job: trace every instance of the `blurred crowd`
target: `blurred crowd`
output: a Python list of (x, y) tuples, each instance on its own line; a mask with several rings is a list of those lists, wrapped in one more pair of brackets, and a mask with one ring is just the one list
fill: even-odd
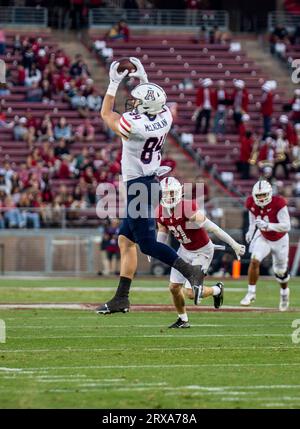
[[(11, 133), (11, 140), (17, 143), (23, 141), (29, 153), (25, 161), (19, 165), (2, 157), (0, 165), (0, 228), (9, 227), (21, 228), (28, 226), (37, 228), (41, 226), (55, 223), (55, 213), (62, 208), (67, 209), (67, 216), (74, 217), (74, 209), (93, 207), (96, 202), (96, 188), (99, 183), (106, 182), (114, 183), (120, 172), (121, 150), (101, 149), (97, 141), (96, 131), (100, 129), (107, 142), (113, 142), (114, 136), (109, 130), (105, 130), (93, 112), (97, 112), (101, 109), (102, 98), (96, 91), (87, 66), (81, 55), (76, 55), (73, 62), (61, 49), (54, 49), (44, 43), (41, 38), (29, 38), (16, 35), (13, 44), (13, 51), (8, 54), (16, 56), (17, 71), (8, 69), (8, 84), (6, 88), (0, 88), (2, 99), (0, 105), (0, 130)], [(6, 98), (10, 96), (13, 86), (26, 87), (25, 99), (28, 107), (20, 117), (16, 116), (10, 121), (7, 117), (12, 110)], [(78, 125), (72, 124), (72, 120), (64, 116), (57, 118), (57, 107), (58, 102), (66, 102), (68, 106), (65, 110), (77, 110), (82, 119)], [(31, 102), (41, 102), (54, 107), (39, 120), (30, 107)], [(1, 29), (0, 36), (2, 54), (7, 53), (5, 33)], [(74, 178), (73, 187), (68, 187), (63, 181)], [(81, 142), (81, 150), (73, 150), (73, 146)]]

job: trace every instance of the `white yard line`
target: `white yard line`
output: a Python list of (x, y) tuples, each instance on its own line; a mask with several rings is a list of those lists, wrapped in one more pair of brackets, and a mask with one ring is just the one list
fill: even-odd
[[(55, 309), (72, 310), (76, 310), (95, 311), (96, 304), (67, 303), (19, 303), (21, 304), (16, 303), (12, 304), (0, 304), (0, 310), (19, 309)], [(173, 305), (163, 304), (152, 305), (150, 304), (141, 304), (139, 305), (132, 305), (131, 309), (134, 311), (168, 311), (173, 310)], [(278, 312), (277, 308), (265, 307), (254, 307), (232, 306), (226, 306), (226, 305), (221, 308), (224, 310), (231, 310), (247, 312), (256, 311), (268, 311), (272, 312), (274, 311)], [(213, 310), (211, 307), (205, 306), (187, 306), (188, 310), (193, 311), (207, 311), (209, 312)], [(294, 309), (296, 311), (300, 311), (300, 309)], [(290, 309), (291, 312), (293, 309)]]
[[(144, 328), (149, 328), (153, 329), (162, 328), (168, 328), (168, 324), (152, 324), (148, 325), (144, 324), (136, 324), (108, 325), (99, 325), (95, 323), (94, 325), (70, 325), (69, 327), (56, 325), (30, 325), (22, 324), (21, 326), (17, 325), (7, 325), (7, 329), (10, 329), (11, 331), (21, 329), (54, 329), (73, 330), (74, 328), (79, 329), (83, 329), (87, 330), (92, 329), (114, 329), (119, 328), (123, 329), (130, 328), (128, 329), (137, 328), (137, 329)], [(205, 323), (201, 324), (195, 324), (191, 322), (191, 327), (202, 327), (215, 328), (232, 327), (237, 329), (246, 328), (258, 328), (256, 327), (266, 328), (262, 323), (258, 324), (245, 324), (243, 323), (239, 325), (237, 324), (209, 324)], [(272, 323), (268, 324), (268, 329), (270, 326), (275, 327), (286, 327), (290, 328), (290, 323), (285, 324), (277, 322), (279, 323)]]
[(187, 364), (161, 365), (157, 364), (135, 365), (94, 365), (72, 366), (62, 366), (42, 367), (34, 368), (30, 367), (26, 368), (0, 368), (5, 371), (38, 371), (36, 372), (43, 371), (63, 370), (92, 369), (99, 369), (103, 370), (110, 369), (156, 369), (166, 368), (171, 370), (174, 368), (188, 368), (211, 367), (275, 367), (289, 367), (293, 366), (295, 367), (300, 366), (300, 362), (296, 363), (294, 362), (290, 363), (286, 362), (280, 362), (276, 363), (246, 363), (242, 364), (232, 363), (211, 363)]
[[(5, 290), (14, 292), (18, 291), (35, 292), (33, 291), (46, 292), (72, 292), (76, 291), (81, 292), (102, 292), (115, 291), (116, 287), (72, 287), (68, 287), (64, 286), (60, 287), (52, 286), (48, 287), (17, 287), (5, 286), (1, 287), (1, 282), (0, 285), (0, 289), (1, 291)], [(168, 290), (167, 281), (166, 283), (166, 287), (132, 287), (132, 292), (169, 292)], [(225, 292), (243, 292), (247, 291), (247, 288), (225, 288)]]
[(249, 338), (254, 337), (291, 337), (291, 334), (270, 333), (250, 334), (216, 334), (212, 333), (208, 334), (188, 334), (185, 336), (170, 335), (162, 333), (159, 335), (129, 335), (131, 336), (123, 335), (102, 335), (102, 332), (97, 335), (61, 335), (29, 336), (16, 336), (10, 335), (9, 338), (12, 339), (28, 340), (37, 339), (43, 339), (47, 340), (54, 339), (74, 339), (95, 338), (99, 339), (108, 338), (117, 338), (115, 339), (124, 338), (174, 338), (177, 342), (180, 337), (180, 341), (185, 340), (192, 338), (197, 338), (208, 337), (212, 338), (221, 337), (245, 337)]
[[(157, 348), (153, 347), (140, 348), (133, 353), (143, 353), (146, 351), (155, 351), (164, 353), (168, 351), (200, 351), (215, 350), (219, 351), (230, 350), (262, 350), (275, 350), (280, 351), (284, 349), (295, 349), (298, 345), (290, 346), (236, 346), (229, 347), (225, 346), (215, 347), (210, 347), (203, 345), (204, 346), (186, 347), (170, 347), (166, 348), (158, 347)], [(69, 353), (86, 352), (88, 350), (86, 348), (61, 348), (57, 349), (27, 349), (5, 350), (1, 350), (1, 354), (6, 353), (51, 353), (64, 352)], [(88, 352), (102, 352), (106, 353), (110, 352), (132, 350), (131, 345), (128, 349), (124, 347), (112, 348), (89, 348)]]

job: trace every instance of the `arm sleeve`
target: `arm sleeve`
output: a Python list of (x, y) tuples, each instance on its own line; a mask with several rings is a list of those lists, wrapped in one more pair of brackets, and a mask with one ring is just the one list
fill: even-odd
[(255, 230), (256, 225), (255, 227), (255, 217), (251, 211), (249, 211), (249, 227), (248, 232), (251, 234), (252, 238)]
[(233, 247), (237, 244), (235, 240), (231, 237), (223, 230), (217, 225), (208, 219), (207, 219), (202, 223), (201, 227), (205, 229), (208, 232), (214, 233), (219, 239)]
[(291, 227), (290, 222), (290, 218), (287, 206), (281, 208), (277, 215), (279, 222), (280, 223), (269, 223), (268, 226), (268, 230), (272, 231), (281, 232), (286, 232), (290, 231)]

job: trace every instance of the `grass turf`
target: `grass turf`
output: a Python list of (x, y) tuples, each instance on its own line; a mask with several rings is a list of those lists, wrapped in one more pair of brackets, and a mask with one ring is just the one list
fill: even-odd
[[(292, 321), (300, 318), (300, 280), (292, 280), (291, 285), (291, 305), (295, 311), (286, 313), (246, 312), (199, 312), (190, 314), (191, 330), (170, 330), (166, 327), (176, 319), (175, 312), (153, 312), (121, 314), (99, 316), (90, 311), (58, 310), (0, 310), (0, 318), (6, 322), (7, 342), (0, 345), (0, 408), (231, 408), (300, 408), (300, 344), (292, 343)], [(52, 280), (0, 280), (1, 303), (81, 302), (98, 303), (111, 297), (112, 291), (80, 291), (75, 288), (111, 287), (115, 285), (115, 279), (92, 279)], [(131, 300), (133, 304), (171, 304), (166, 280), (149, 280), (137, 279), (133, 286)], [(271, 280), (260, 282), (255, 305), (278, 308), (279, 295), (277, 283)], [(225, 305), (238, 305), (245, 291), (228, 291), (225, 296)], [(226, 281), (226, 286), (232, 288), (246, 288), (246, 281), (236, 282)], [(153, 292), (134, 291), (134, 286), (153, 288)], [(40, 290), (47, 287), (64, 288), (60, 290)], [(207, 304), (212, 305), (211, 299)]]

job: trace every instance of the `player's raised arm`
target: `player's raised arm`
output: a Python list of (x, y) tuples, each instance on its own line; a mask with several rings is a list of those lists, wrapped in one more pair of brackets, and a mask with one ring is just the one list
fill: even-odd
[(101, 113), (101, 117), (108, 127), (114, 132), (121, 137), (123, 137), (119, 128), (119, 123), (121, 116), (117, 113), (113, 111), (115, 100), (116, 93), (119, 86), (124, 77), (128, 74), (128, 70), (124, 70), (124, 72), (120, 73), (117, 71), (119, 63), (115, 61), (111, 64), (109, 74), (110, 82), (102, 104)]
[(246, 250), (244, 245), (242, 245), (237, 242), (231, 237), (222, 229), (218, 225), (211, 221), (199, 210), (190, 218), (190, 221), (195, 222), (200, 225), (198, 226), (205, 229), (208, 232), (213, 233), (221, 240), (231, 246), (235, 253), (236, 253), (237, 259), (244, 255)]

